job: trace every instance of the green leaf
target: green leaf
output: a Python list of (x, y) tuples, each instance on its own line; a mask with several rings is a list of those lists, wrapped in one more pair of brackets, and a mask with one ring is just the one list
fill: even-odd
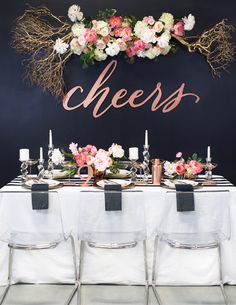
[(97, 20), (101, 20), (106, 21), (111, 17), (115, 15), (116, 15), (117, 11), (116, 9), (105, 9), (104, 11), (100, 10), (97, 15), (96, 18)]

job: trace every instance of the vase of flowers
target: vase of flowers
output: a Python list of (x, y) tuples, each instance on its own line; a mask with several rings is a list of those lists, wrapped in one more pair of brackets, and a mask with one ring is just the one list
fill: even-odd
[(174, 178), (183, 179), (192, 179), (194, 178), (203, 171), (204, 167), (202, 163), (202, 159), (195, 153), (190, 157), (186, 159), (183, 158), (182, 152), (178, 152), (176, 155), (176, 160), (172, 162), (168, 161), (165, 161), (164, 166), (164, 175), (171, 178), (176, 179)]

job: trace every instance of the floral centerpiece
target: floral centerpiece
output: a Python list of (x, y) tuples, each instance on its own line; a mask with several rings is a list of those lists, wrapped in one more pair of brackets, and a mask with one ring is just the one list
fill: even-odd
[(183, 158), (182, 152), (178, 152), (176, 155), (176, 160), (172, 162), (166, 161), (165, 160), (164, 167), (164, 175), (173, 178), (181, 178), (190, 179), (199, 174), (202, 172), (204, 167), (202, 163), (202, 159), (195, 153), (190, 157), (186, 159)]

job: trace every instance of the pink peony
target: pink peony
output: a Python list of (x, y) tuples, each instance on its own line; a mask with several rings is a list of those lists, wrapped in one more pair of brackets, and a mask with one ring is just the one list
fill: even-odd
[(124, 27), (122, 31), (121, 36), (122, 37), (124, 41), (128, 41), (131, 40), (132, 29), (128, 26)]
[(134, 47), (128, 47), (126, 50), (126, 52), (127, 56), (131, 58), (132, 57), (136, 55), (137, 53)]
[(155, 21), (156, 20), (152, 17), (154, 16), (147, 16), (149, 17), (145, 17), (143, 18), (143, 22), (144, 22), (150, 25), (154, 25)]
[(192, 173), (195, 175), (201, 173), (203, 169), (203, 165), (199, 162), (195, 160), (192, 160), (188, 163), (192, 170)]
[(182, 152), (178, 152), (177, 154), (176, 152), (176, 158), (181, 158), (182, 156)]
[(122, 17), (120, 16), (111, 16), (108, 21), (108, 22), (112, 29), (113, 28), (117, 28), (121, 27), (123, 20), (122, 22)]
[(75, 160), (77, 165), (80, 166), (85, 165), (87, 160), (87, 154), (83, 152), (81, 153), (80, 153), (75, 156), (74, 157)]
[(100, 149), (99, 150), (96, 155), (94, 159), (94, 163), (95, 169), (96, 169), (101, 172), (106, 170), (107, 168), (111, 166), (112, 162), (111, 158), (108, 156), (108, 152), (104, 150)]
[(92, 155), (90, 156), (95, 156), (97, 152), (97, 148), (95, 146), (91, 145), (87, 145), (85, 148), (86, 151), (90, 154)]
[(134, 48), (136, 52), (141, 51), (143, 51), (145, 49), (146, 45), (142, 40), (136, 40), (134, 43)]
[(122, 28), (118, 28), (114, 30), (114, 36), (117, 37), (122, 37), (123, 31), (123, 29)]
[(179, 175), (183, 175), (185, 172), (185, 166), (183, 162), (177, 162), (175, 169), (177, 174)]
[(172, 28), (172, 32), (177, 36), (183, 36), (184, 34), (184, 23), (181, 21), (177, 22)]
[(97, 39), (97, 35), (95, 30), (93, 29), (86, 29), (85, 35), (84, 36), (87, 41), (91, 43), (96, 41)]

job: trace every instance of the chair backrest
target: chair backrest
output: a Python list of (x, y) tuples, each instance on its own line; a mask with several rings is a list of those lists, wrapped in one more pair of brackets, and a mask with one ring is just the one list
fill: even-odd
[(221, 241), (230, 238), (230, 216), (229, 211), (230, 195), (230, 191), (211, 191), (199, 190), (194, 192), (194, 196), (195, 210), (186, 212), (178, 212), (176, 206), (176, 191), (170, 191), (166, 192), (165, 205), (165, 210), (158, 234), (161, 236), (163, 234), (167, 234), (171, 235), (182, 234), (202, 235), (210, 233), (215, 235), (216, 241)]
[[(44, 235), (44, 241), (52, 242), (51, 238), (56, 235), (63, 235), (63, 230), (62, 226), (60, 202), (58, 194), (56, 191), (48, 191), (48, 199), (49, 205), (48, 209), (42, 210), (32, 210), (32, 195), (31, 191), (25, 190), (27, 191), (0, 191), (0, 241), (9, 242), (14, 234), (31, 234)], [(35, 196), (40, 195), (46, 192), (38, 191), (34, 191)]]
[[(118, 242), (122, 235), (126, 234), (131, 236), (137, 241), (144, 240), (146, 235), (145, 214), (143, 196), (142, 191), (129, 190), (125, 191), (122, 191), (122, 210), (118, 211), (105, 211), (105, 195), (104, 191), (88, 191), (80, 193), (80, 205), (78, 218), (79, 228), (79, 239), (85, 240), (89, 240), (89, 236), (99, 233), (112, 234), (110, 235), (116, 236)], [(114, 192), (109, 191), (111, 195)]]

